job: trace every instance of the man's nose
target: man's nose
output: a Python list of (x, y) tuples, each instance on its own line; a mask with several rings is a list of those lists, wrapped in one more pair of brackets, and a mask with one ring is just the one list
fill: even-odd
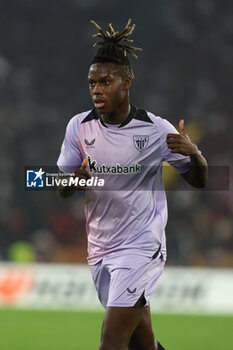
[(98, 94), (102, 93), (102, 88), (100, 83), (96, 83), (94, 87), (93, 92), (94, 94)]

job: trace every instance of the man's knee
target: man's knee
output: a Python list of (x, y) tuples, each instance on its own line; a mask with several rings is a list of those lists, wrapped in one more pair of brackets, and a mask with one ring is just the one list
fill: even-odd
[(101, 340), (101, 344), (99, 350), (126, 350), (128, 343), (127, 337), (126, 337), (122, 334), (118, 334), (118, 336), (113, 332), (108, 332), (104, 331), (102, 334)]
[(132, 335), (130, 340), (128, 350), (157, 350), (157, 345), (155, 341), (154, 334), (150, 323), (149, 323), (145, 321), (147, 320), (143, 319), (135, 331)]
[(100, 350), (126, 350), (131, 336), (140, 321), (143, 312), (143, 308), (134, 308), (130, 307), (126, 308), (110, 307), (106, 311), (102, 327), (101, 337), (101, 341)]
[(101, 342), (101, 344), (99, 350), (126, 350), (126, 347), (125, 346), (121, 347), (119, 347), (119, 345)]
[(99, 348), (99, 350), (115, 350), (117, 349), (107, 346), (104, 345), (106, 344), (101, 344)]
[(146, 346), (140, 347), (142, 346), (137, 344), (131, 345), (128, 346), (128, 350), (157, 350), (157, 348), (155, 342), (151, 343), (149, 345), (149, 342)]

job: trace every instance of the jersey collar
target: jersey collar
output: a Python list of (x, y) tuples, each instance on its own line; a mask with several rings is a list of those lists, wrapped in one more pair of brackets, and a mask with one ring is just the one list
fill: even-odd
[[(129, 114), (126, 120), (121, 123), (118, 127), (119, 128), (120, 128), (126, 125), (132, 120), (135, 115), (136, 111), (136, 107), (134, 105), (130, 104), (131, 105), (131, 109)], [(94, 109), (94, 112), (97, 117), (98, 115), (98, 119), (99, 119), (101, 124), (105, 127), (108, 128), (108, 127), (103, 121), (100, 115), (96, 109)]]

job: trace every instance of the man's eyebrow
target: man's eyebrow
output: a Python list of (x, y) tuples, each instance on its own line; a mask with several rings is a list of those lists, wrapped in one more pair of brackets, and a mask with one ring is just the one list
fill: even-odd
[[(112, 78), (112, 76), (110, 75), (106, 75), (104, 76), (97, 80), (113, 79)], [(89, 76), (88, 79), (88, 81), (96, 81), (94, 79)]]

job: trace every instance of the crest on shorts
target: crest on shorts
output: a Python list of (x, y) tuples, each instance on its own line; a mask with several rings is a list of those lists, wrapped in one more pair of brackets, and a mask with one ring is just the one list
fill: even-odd
[(149, 136), (147, 135), (134, 135), (133, 138), (134, 144), (137, 150), (141, 152), (145, 149), (146, 149), (147, 146), (149, 142)]

